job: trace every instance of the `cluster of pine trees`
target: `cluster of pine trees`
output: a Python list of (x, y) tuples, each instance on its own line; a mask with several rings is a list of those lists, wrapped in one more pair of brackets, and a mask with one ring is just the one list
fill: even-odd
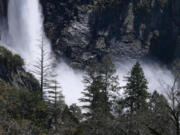
[(75, 104), (67, 106), (64, 101), (64, 97), (61, 92), (61, 88), (56, 75), (55, 71), (52, 71), (54, 65), (49, 58), (42, 39), (41, 50), (41, 55), (34, 67), (33, 71), (40, 83), (40, 89), (30, 93), (28, 90), (11, 86), (2, 80), (0, 80), (0, 135), (78, 135), (180, 135), (180, 112), (179, 108), (180, 102), (180, 94), (177, 86), (179, 77), (175, 77), (173, 85), (165, 88), (166, 94), (162, 95), (155, 91), (150, 94), (148, 87), (148, 82), (146, 78), (139, 62), (134, 65), (128, 75), (125, 76), (126, 86), (120, 87), (119, 81), (116, 72), (115, 67), (109, 56), (105, 56), (100, 62), (91, 62), (87, 69), (83, 80), (85, 87), (84, 91), (82, 92), (83, 96), (79, 100), (84, 106), (78, 106)]
[(179, 110), (180, 100), (179, 90), (177, 89), (178, 77), (176, 77), (172, 86), (166, 87), (165, 92), (168, 92), (166, 97), (156, 91), (149, 93), (148, 87), (148, 83), (146, 79), (142, 68), (139, 62), (134, 65), (129, 73), (125, 78), (125, 81), (128, 83), (123, 87), (119, 87), (118, 80), (114, 66), (109, 57), (104, 57), (100, 65), (94, 64), (87, 70), (87, 76), (85, 76), (84, 81), (86, 87), (83, 93), (84, 97), (79, 100), (84, 103), (85, 103), (83, 107), (87, 111), (84, 114), (84, 120), (80, 124), (80, 128), (77, 133), (79, 135), (179, 135), (179, 128), (180, 124), (179, 117), (180, 117)]

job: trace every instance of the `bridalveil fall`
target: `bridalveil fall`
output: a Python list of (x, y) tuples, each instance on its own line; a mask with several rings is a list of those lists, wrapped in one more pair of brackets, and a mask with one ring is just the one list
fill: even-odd
[[(25, 60), (26, 65), (26, 69), (29, 70), (28, 68), (34, 63), (37, 57), (41, 53), (38, 46), (42, 37), (45, 37), (45, 43), (51, 52), (51, 46), (49, 40), (46, 38), (43, 26), (43, 19), (42, 8), (38, 0), (9, 0), (8, 4), (7, 23), (7, 27), (3, 26), (6, 24), (2, 23), (0, 27), (1, 37), (1, 43), (15, 52), (21, 55)], [(67, 104), (78, 103), (78, 100), (81, 96), (81, 92), (84, 88), (82, 81), (83, 77), (83, 73), (78, 71), (74, 70), (65, 63), (59, 63), (56, 69), (58, 73), (60, 82), (62, 86)], [(162, 92), (164, 92), (160, 82), (162, 82), (170, 85), (173, 81), (173, 77), (172, 73), (168, 70), (163, 68), (157, 63), (153, 64), (150, 62), (142, 62), (142, 66), (144, 70), (146, 76), (149, 82), (149, 87), (151, 91), (156, 89)], [(135, 61), (127, 61), (125, 62), (119, 62), (116, 64), (117, 70), (120, 80), (120, 85), (124, 85), (123, 76), (127, 74)]]

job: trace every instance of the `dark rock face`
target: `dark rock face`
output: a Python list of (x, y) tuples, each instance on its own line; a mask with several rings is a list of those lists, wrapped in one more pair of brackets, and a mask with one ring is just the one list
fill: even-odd
[(4, 30), (7, 25), (7, 18), (8, 4), (8, 0), (0, 0), (0, 38), (1, 40), (1, 35), (3, 28)]
[[(92, 4), (92, 2), (87, 1), (83, 3), (83, 0), (77, 1), (79, 2), (59, 0), (47, 0), (45, 1), (41, 1), (44, 10), (45, 19), (44, 24), (47, 35), (52, 43), (53, 49), (57, 57), (65, 56), (67, 58), (74, 64), (80, 63), (83, 64), (87, 63), (90, 59), (99, 58), (106, 54), (110, 54), (116, 58), (126, 57), (133, 58), (141, 58), (148, 55), (156, 57), (165, 62), (171, 62), (179, 58), (180, 53), (179, 40), (180, 30), (179, 24), (174, 20), (180, 20), (180, 1), (175, 0), (175, 4), (171, 4), (171, 0), (148, 0), (144, 1), (138, 0), (128, 0), (124, 1), (116, 0), (111, 0), (115, 2), (110, 5), (101, 6)], [(94, 4), (97, 0), (93, 0)]]
[[(52, 43), (52, 47), (57, 57), (57, 58), (64, 57), (70, 60), (71, 64), (80, 66), (85, 65), (92, 59), (100, 59), (103, 55), (110, 54), (116, 59), (124, 57), (131, 58), (142, 58), (146, 56), (152, 56), (157, 58), (164, 62), (171, 62), (180, 59), (180, 1), (178, 0), (127, 0), (110, 0), (107, 2), (100, 0), (40, 0), (43, 6), (45, 31)], [(0, 0), (0, 36), (2, 31), (7, 25), (7, 18), (8, 0)]]
[(22, 68), (17, 68), (15, 71), (11, 72), (7, 71), (6, 65), (5, 67), (1, 62), (0, 65), (1, 63), (0, 74), (0, 78), (7, 82), (9, 84), (13, 86), (15, 86), (21, 88), (26, 88), (28, 90), (32, 91), (39, 90), (40, 87), (37, 80), (30, 74), (27, 72)]

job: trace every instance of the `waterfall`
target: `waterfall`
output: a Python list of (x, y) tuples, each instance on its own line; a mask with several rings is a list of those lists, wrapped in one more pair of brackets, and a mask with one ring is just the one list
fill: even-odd
[[(8, 30), (4, 30), (1, 26), (0, 31), (4, 31), (1, 34), (2, 42), (9, 48), (13, 49), (17, 53), (21, 55), (24, 59), (26, 64), (26, 68), (28, 71), (32, 64), (34, 64), (36, 60), (40, 53), (39, 45), (43, 35), (45, 38), (45, 45), (47, 45), (48, 50), (51, 51), (50, 44), (48, 40), (45, 36), (43, 25), (43, 18), (41, 6), (39, 3), (39, 0), (9, 0), (8, 7)], [(64, 63), (59, 63), (56, 69), (57, 73), (58, 73), (59, 77), (58, 81), (60, 81), (65, 97), (66, 103), (70, 104), (75, 103), (79, 103), (78, 100), (81, 96), (81, 91), (83, 90), (84, 86), (82, 82), (83, 76), (84, 75), (82, 72), (78, 72), (74, 70)], [(160, 83), (157, 82), (161, 79), (161, 81), (166, 83), (170, 85), (172, 84), (173, 77), (172, 73), (168, 70), (163, 68), (159, 65), (152, 65), (154, 62), (144, 63), (142, 65), (146, 76), (149, 82), (149, 87), (151, 91), (156, 89), (164, 92)], [(134, 62), (128, 61), (124, 63), (123, 62), (117, 63), (117, 72), (120, 77), (120, 86), (125, 85), (124, 81), (123, 76), (127, 74), (133, 65)]]
[[(8, 30), (6, 31), (4, 30), (2, 34), (2, 41), (6, 46), (7, 47), (19, 54), (24, 58), (26, 65), (25, 63), (26, 70), (31, 70), (31, 65), (35, 63), (40, 53), (39, 45), (43, 36), (45, 40), (45, 44), (49, 51), (49, 53), (51, 53), (51, 49), (50, 44), (48, 40), (45, 35), (43, 25), (43, 18), (41, 6), (39, 3), (39, 0), (9, 0), (8, 7)], [(78, 103), (78, 98), (80, 98), (81, 94), (80, 94), (83, 88), (82, 79), (82, 75), (81, 73), (77, 73), (65, 63), (59, 63), (56, 69), (57, 72), (59, 76), (57, 80), (61, 82), (63, 93), (64, 94), (66, 98), (65, 99), (67, 104)]]
[[(29, 67), (35, 61), (37, 57), (40, 52), (39, 46), (41, 42), (41, 38), (45, 36), (43, 28), (43, 16), (41, 11), (41, 7), (39, 3), (39, 0), (9, 0), (8, 7), (8, 31), (6, 36), (7, 37), (2, 39), (5, 44), (9, 47), (11, 48), (19, 54), (24, 58), (26, 63), (26, 67)], [(50, 49), (50, 46), (48, 42), (48, 40), (46, 40), (46, 44)]]

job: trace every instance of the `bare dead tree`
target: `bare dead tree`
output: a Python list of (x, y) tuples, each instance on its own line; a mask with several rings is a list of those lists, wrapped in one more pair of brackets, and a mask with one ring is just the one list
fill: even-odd
[(179, 90), (178, 85), (179, 75), (176, 75), (173, 82), (173, 85), (168, 87), (168, 91), (167, 96), (169, 100), (169, 104), (167, 106), (169, 110), (170, 114), (170, 118), (176, 129), (176, 135), (180, 135), (180, 88)]
[(52, 69), (53, 61), (53, 57), (51, 57), (50, 51), (47, 47), (47, 44), (45, 42), (45, 38), (42, 36), (41, 40), (39, 45), (40, 53), (36, 61), (36, 62), (33, 66), (32, 73), (36, 76), (39, 81), (40, 85), (40, 90), (42, 95), (41, 96), (43, 99), (44, 92), (48, 85), (48, 79)]

